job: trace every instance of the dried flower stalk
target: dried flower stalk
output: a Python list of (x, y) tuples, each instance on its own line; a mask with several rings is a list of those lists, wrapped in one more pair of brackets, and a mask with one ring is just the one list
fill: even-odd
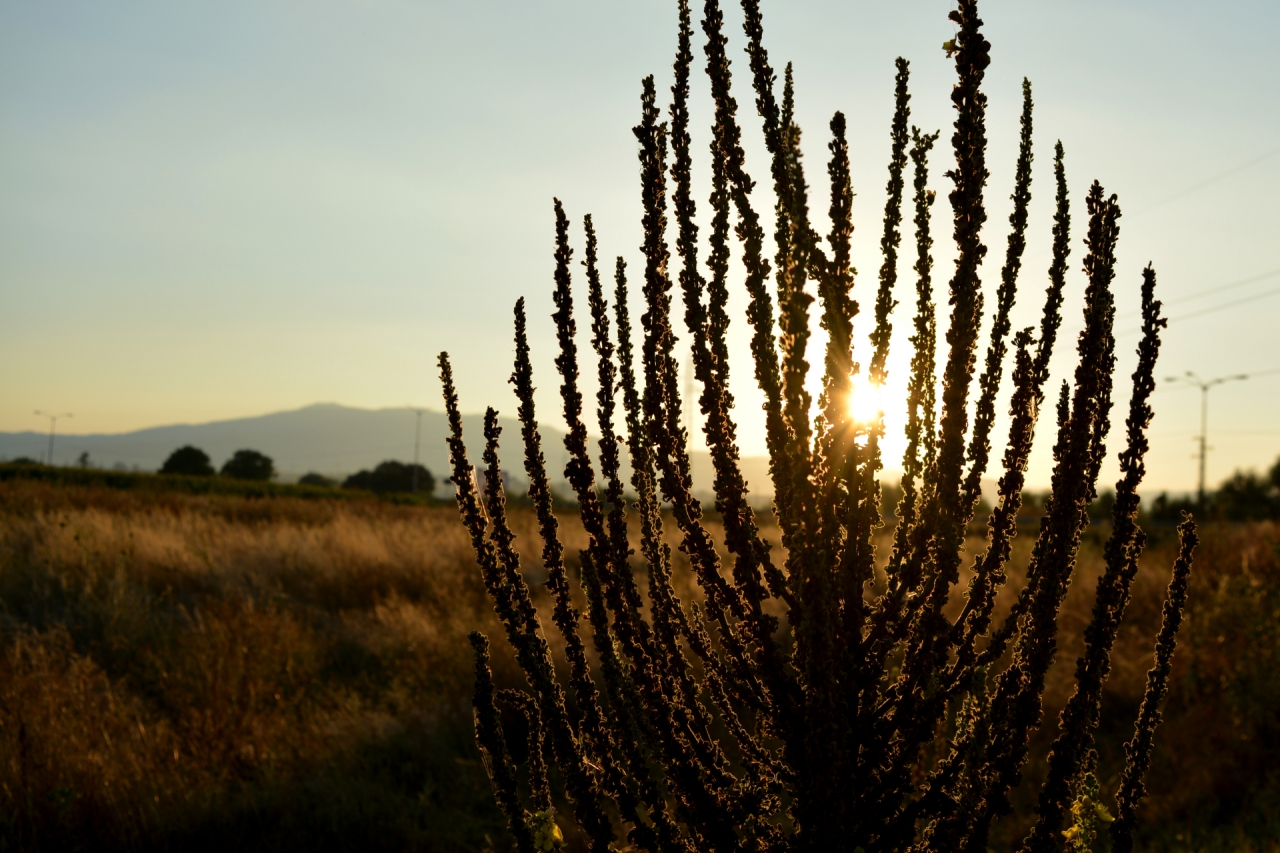
[[(1052, 487), (1022, 589), (1008, 617), (993, 625), (996, 595), (1006, 582), (1017, 516), (1061, 317), (1070, 243), (1070, 217), (1062, 145), (1056, 145), (1053, 256), (1039, 328), (1010, 329), (1027, 232), (1032, 170), (1032, 99), (1026, 81), (1008, 241), (982, 373), (974, 379), (983, 308), (986, 143), (984, 77), (991, 56), (974, 0), (960, 0), (950, 17), (957, 26), (950, 206), (958, 260), (948, 285), (945, 348), (939, 351), (928, 160), (937, 137), (910, 125), (909, 64), (898, 59), (889, 173), (866, 375), (878, 385), (886, 379), (909, 163), (916, 277), (902, 490), (884, 584), (876, 584), (874, 534), (880, 527), (882, 417), (860, 424), (849, 413), (852, 377), (861, 370), (854, 344), (853, 196), (845, 115), (830, 120), (830, 231), (824, 241), (811, 225), (792, 67), (787, 64), (779, 99), (757, 0), (742, 2), (753, 96), (770, 160), (775, 246), (770, 262), (742, 146), (722, 13), (717, 0), (704, 0), (701, 25), (712, 102), (710, 223), (704, 258), (697, 221), (689, 108), (694, 30), (689, 0), (678, 0), (678, 38), (668, 123), (663, 121), (652, 76), (643, 80), (638, 142), (644, 239), (639, 322), (633, 325), (625, 261), (617, 258), (611, 306), (601, 279), (595, 222), (583, 218), (585, 276), (600, 453), (590, 453), (575, 313), (570, 219), (555, 200), (555, 325), (568, 480), (588, 543), (577, 555), (583, 611), (575, 603), (538, 429), (523, 299), (516, 304), (513, 382), (554, 627), (567, 660), (562, 685), (521, 568), (502, 488), (496, 411), (485, 415), (485, 494), (476, 492), (448, 357), (440, 358), (459, 510), (501, 625), (526, 677), (527, 689), (497, 691), (489, 671), (487, 639), (475, 634), (477, 738), (518, 850), (558, 837), (552, 804), (562, 793), (592, 850), (697, 851), (982, 851), (1020, 778), (1056, 649), (1057, 614), (1072, 578), (1110, 427), (1118, 202), (1095, 182), (1089, 192), (1084, 317), (1074, 376), (1059, 394)], [(1096, 801), (1092, 731), (1144, 536), (1136, 520), (1161, 319), (1150, 266), (1141, 282), (1144, 315), (1111, 536), (1074, 695), (1063, 712), (1027, 851), (1057, 850), (1072, 802)], [(734, 238), (739, 248), (783, 554), (772, 552), (749, 501), (731, 393), (728, 307)], [(1187, 521), (1151, 672), (1110, 829), (1115, 850), (1129, 850), (1185, 593), (1196, 532)], [(997, 502), (957, 618), (947, 617), (962, 567), (963, 545), (990, 457), (996, 402), (1012, 347), (1010, 421)], [(677, 321), (689, 343), (723, 539), (717, 543), (693, 487), (676, 360)], [(814, 294), (827, 341), (818, 400), (806, 388)], [(524, 716), (529, 731), (523, 777), (507, 749), (498, 704)], [(678, 595), (668, 524), (693, 574), (695, 601)]]

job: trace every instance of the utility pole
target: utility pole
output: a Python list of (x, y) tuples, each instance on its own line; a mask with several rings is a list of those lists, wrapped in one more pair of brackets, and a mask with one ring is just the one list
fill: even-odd
[(415, 437), (415, 443), (412, 479), (412, 493), (415, 497), (418, 493), (419, 471), (420, 431), (423, 411), (419, 409), (415, 409), (416, 418)]
[(1181, 377), (1167, 377), (1166, 382), (1181, 382), (1200, 389), (1201, 393), (1201, 424), (1200, 433), (1197, 439), (1199, 447), (1198, 458), (1198, 506), (1203, 512), (1205, 505), (1205, 488), (1207, 452), (1210, 448), (1207, 443), (1207, 420), (1209, 391), (1212, 387), (1232, 381), (1249, 379), (1248, 374), (1243, 374), (1221, 377), (1210, 380), (1202, 380), (1191, 370)]
[(64, 418), (73, 418), (72, 413), (54, 414), (48, 413), (37, 410), (34, 414), (41, 417), (48, 417), (50, 420), (49, 443), (47, 464), (52, 467), (54, 463), (54, 445), (56, 426), (56, 421), (59, 417)]

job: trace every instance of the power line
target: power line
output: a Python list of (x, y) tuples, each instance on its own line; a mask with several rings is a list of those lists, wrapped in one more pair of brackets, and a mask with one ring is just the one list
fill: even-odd
[[(1276, 295), (1280, 293), (1280, 288), (1276, 288), (1226, 303), (1202, 309), (1172, 318), (1168, 318), (1168, 322), (1172, 323), (1205, 315)], [(1135, 327), (1116, 333), (1117, 337), (1124, 336), (1140, 332), (1142, 327)]]
[(1228, 177), (1280, 153), (1280, 148), (1276, 148), (1250, 160), (1210, 177), (1158, 202), (1141, 209), (1134, 214), (1130, 214), (1130, 219), (1186, 197), (1224, 178)]
[(1272, 296), (1280, 293), (1280, 288), (1276, 288), (1269, 291), (1253, 295), (1229, 302), (1196, 311), (1176, 317), (1170, 318), (1170, 322), (1179, 321), (1211, 313)]
[[(1280, 267), (1266, 272), (1184, 296), (1170, 300), (1161, 300), (1163, 305), (1167, 306), (1195, 300), (1204, 296), (1232, 289), (1272, 277), (1280, 273)], [(1118, 315), (1118, 318), (1125, 318), (1142, 315), (1140, 310), (1135, 310)]]
[[(1181, 377), (1171, 377), (1162, 382), (1153, 393), (1183, 390), (1189, 390), (1196, 387), (1190, 384), (1182, 384)], [(1259, 371), (1251, 371), (1247, 373), (1248, 378), (1252, 379), (1264, 376), (1280, 374), (1280, 367)], [(1180, 384), (1169, 384), (1175, 382)]]
[[(1280, 436), (1280, 431), (1272, 430), (1243, 430), (1217, 429), (1214, 433), (1219, 434), (1246, 436)], [(1150, 439), (1158, 439), (1178, 437), (1186, 437), (1189, 430), (1183, 429), (1152, 434), (1147, 436)]]
[(1234, 435), (1267, 436), (1280, 436), (1280, 431), (1268, 430), (1217, 430), (1217, 432), (1225, 434)]

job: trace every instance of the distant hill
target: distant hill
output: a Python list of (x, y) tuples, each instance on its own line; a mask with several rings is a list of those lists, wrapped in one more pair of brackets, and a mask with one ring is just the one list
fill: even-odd
[[(292, 411), (201, 424), (160, 426), (121, 434), (57, 435), (55, 445), (55, 464), (70, 465), (85, 451), (95, 466), (107, 468), (117, 466), (155, 472), (174, 449), (189, 443), (207, 452), (217, 468), (237, 450), (250, 447), (273, 458), (284, 481), (310, 471), (341, 477), (389, 459), (413, 460), (415, 413), (410, 408), (362, 409), (333, 404), (316, 404)], [(422, 417), (420, 460), (441, 482), (448, 476), (447, 421), (443, 412), (425, 411)], [(0, 433), (0, 460), (25, 456), (42, 461), (47, 451), (47, 433), (28, 432)], [(513, 486), (524, 482), (518, 421), (503, 418), (500, 422), (503, 427), (504, 467), (512, 473)], [(563, 484), (562, 472), (567, 458), (563, 446), (564, 430), (542, 424), (543, 448), (554, 483)], [(745, 457), (742, 461), (743, 472), (758, 498), (772, 494), (766, 457)], [(711, 492), (713, 475), (708, 453), (693, 453), (694, 488), (703, 496)], [(482, 415), (464, 415), (463, 422), (473, 464), (478, 464), (482, 438)]]

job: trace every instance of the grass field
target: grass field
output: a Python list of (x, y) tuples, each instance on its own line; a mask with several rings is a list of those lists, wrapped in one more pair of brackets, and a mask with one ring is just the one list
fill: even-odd
[[(453, 506), (396, 505), (365, 498), (322, 500), (298, 494), (214, 494), (21, 478), (0, 481), (0, 850), (506, 850), (507, 843), (471, 733), (469, 629), (493, 635), (498, 680), (517, 687), (521, 676), (505, 651)], [(1280, 537), (1273, 523), (1208, 528), (1197, 556), (1193, 591), (1148, 787), (1146, 850), (1275, 850), (1280, 831), (1280, 790), (1271, 774), (1280, 754)], [(1114, 659), (1102, 718), (1131, 721), (1140, 699), (1174, 544), (1157, 538), (1148, 549)], [(1038, 775), (1056, 714), (1071, 688), (1071, 671), (1089, 611), (1105, 526), (1094, 525), (1063, 616), (1063, 643), (1047, 694), (1048, 715), (1027, 777)], [(1131, 722), (1098, 733), (1101, 777), (1112, 787)], [(514, 519), (530, 582), (541, 582), (531, 516), (516, 509)], [(1016, 838), (1034, 804), (1022, 798), (998, 841)], [(561, 527), (571, 555), (586, 539), (568, 514)], [(1024, 565), (1030, 536), (1022, 536), (1013, 564)]]

